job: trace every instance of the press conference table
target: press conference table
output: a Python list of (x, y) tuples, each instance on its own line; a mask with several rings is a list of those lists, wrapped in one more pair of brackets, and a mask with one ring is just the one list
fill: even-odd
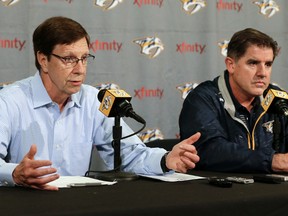
[[(231, 188), (221, 188), (208, 184), (207, 180), (198, 180), (183, 182), (169, 183), (140, 177), (139, 179), (131, 181), (121, 181), (114, 185), (110, 186), (102, 186), (60, 189), (58, 192), (42, 191), (19, 187), (11, 188), (0, 187), (0, 209), (1, 215), (102, 215), (148, 215), (152, 216), (157, 215), (227, 215), (231, 216), (244, 215), (279, 215), (283, 216), (288, 214), (288, 183), (275, 184), (261, 183), (255, 183), (247, 185), (234, 183)], [(194, 171), (190, 174), (205, 176), (227, 176), (227, 174)], [(234, 175), (249, 177), (249, 175), (236, 174)]]

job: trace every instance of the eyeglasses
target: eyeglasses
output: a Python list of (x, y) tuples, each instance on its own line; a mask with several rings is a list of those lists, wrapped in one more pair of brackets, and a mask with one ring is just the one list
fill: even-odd
[(95, 59), (95, 56), (90, 54), (88, 54), (84, 56), (81, 58), (74, 57), (72, 56), (68, 56), (62, 57), (58, 55), (52, 53), (51, 55), (59, 59), (68, 67), (75, 67), (78, 63), (79, 61), (83, 62), (81, 63), (86, 66), (88, 63)]

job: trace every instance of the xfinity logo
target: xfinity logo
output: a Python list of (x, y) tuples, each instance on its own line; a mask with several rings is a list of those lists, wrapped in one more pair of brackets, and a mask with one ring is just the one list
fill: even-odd
[(220, 10), (233, 10), (239, 12), (240, 12), (241, 8), (242, 10), (243, 3), (239, 3), (236, 1), (231, 2), (227, 1), (219, 0), (216, 4), (217, 9)]
[(144, 5), (148, 5), (159, 6), (157, 7), (161, 8), (164, 0), (134, 0), (134, 3), (132, 3), (140, 8)]
[(164, 90), (162, 89), (156, 88), (158, 89), (147, 89), (143, 86), (142, 88), (134, 90), (134, 97), (136, 97), (140, 99), (141, 100), (145, 97), (155, 97), (161, 99), (163, 96)]
[(24, 46), (26, 42), (26, 40), (24, 40), (22, 41), (16, 38), (12, 40), (8, 39), (0, 39), (0, 48), (19, 49), (17, 50), (21, 51), (25, 48)]
[(177, 48), (176, 47), (176, 52), (178, 52), (182, 54), (189, 52), (192, 53), (197, 53), (201, 54), (205, 51), (206, 45), (204, 44), (200, 44), (196, 42), (197, 43), (191, 44), (190, 44), (186, 42), (182, 42), (181, 44), (176, 44)]
[(89, 48), (90, 49), (94, 51), (94, 52), (101, 51), (113, 51), (119, 53), (122, 47), (122, 43), (120, 43), (114, 40), (110, 42), (107, 42), (96, 40), (95, 41), (90, 43)]

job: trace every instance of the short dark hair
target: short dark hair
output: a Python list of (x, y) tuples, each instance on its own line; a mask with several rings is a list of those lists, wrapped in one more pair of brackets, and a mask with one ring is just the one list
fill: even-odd
[(71, 44), (85, 37), (89, 47), (90, 42), (90, 38), (88, 34), (82, 25), (75, 21), (69, 18), (60, 16), (55, 16), (57, 17), (52, 17), (47, 19), (41, 24), (36, 28), (33, 34), (33, 45), (34, 49), (35, 61), (36, 68), (40, 71), (41, 66), (38, 62), (37, 57), (37, 52), (40, 52), (46, 55), (49, 59), (52, 52), (56, 45), (61, 44)]
[(272, 48), (273, 52), (273, 60), (274, 60), (278, 53), (278, 46), (277, 42), (272, 39), (271, 37), (264, 33), (252, 28), (246, 28), (246, 29), (236, 32), (232, 37), (228, 45), (227, 54), (227, 56), (235, 59), (236, 61), (244, 55), (246, 51), (251, 45), (255, 45), (259, 47), (265, 47)]

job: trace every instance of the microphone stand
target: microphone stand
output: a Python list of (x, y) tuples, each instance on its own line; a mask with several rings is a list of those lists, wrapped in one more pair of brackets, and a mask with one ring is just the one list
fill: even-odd
[(113, 129), (113, 138), (112, 145), (114, 149), (114, 170), (109, 171), (101, 173), (97, 173), (95, 177), (102, 180), (109, 181), (131, 180), (134, 180), (138, 178), (138, 175), (137, 175), (133, 173), (125, 172), (121, 172), (120, 168), (122, 163), (120, 154), (121, 148), (122, 127), (120, 124), (120, 115), (116, 115), (115, 117)]

